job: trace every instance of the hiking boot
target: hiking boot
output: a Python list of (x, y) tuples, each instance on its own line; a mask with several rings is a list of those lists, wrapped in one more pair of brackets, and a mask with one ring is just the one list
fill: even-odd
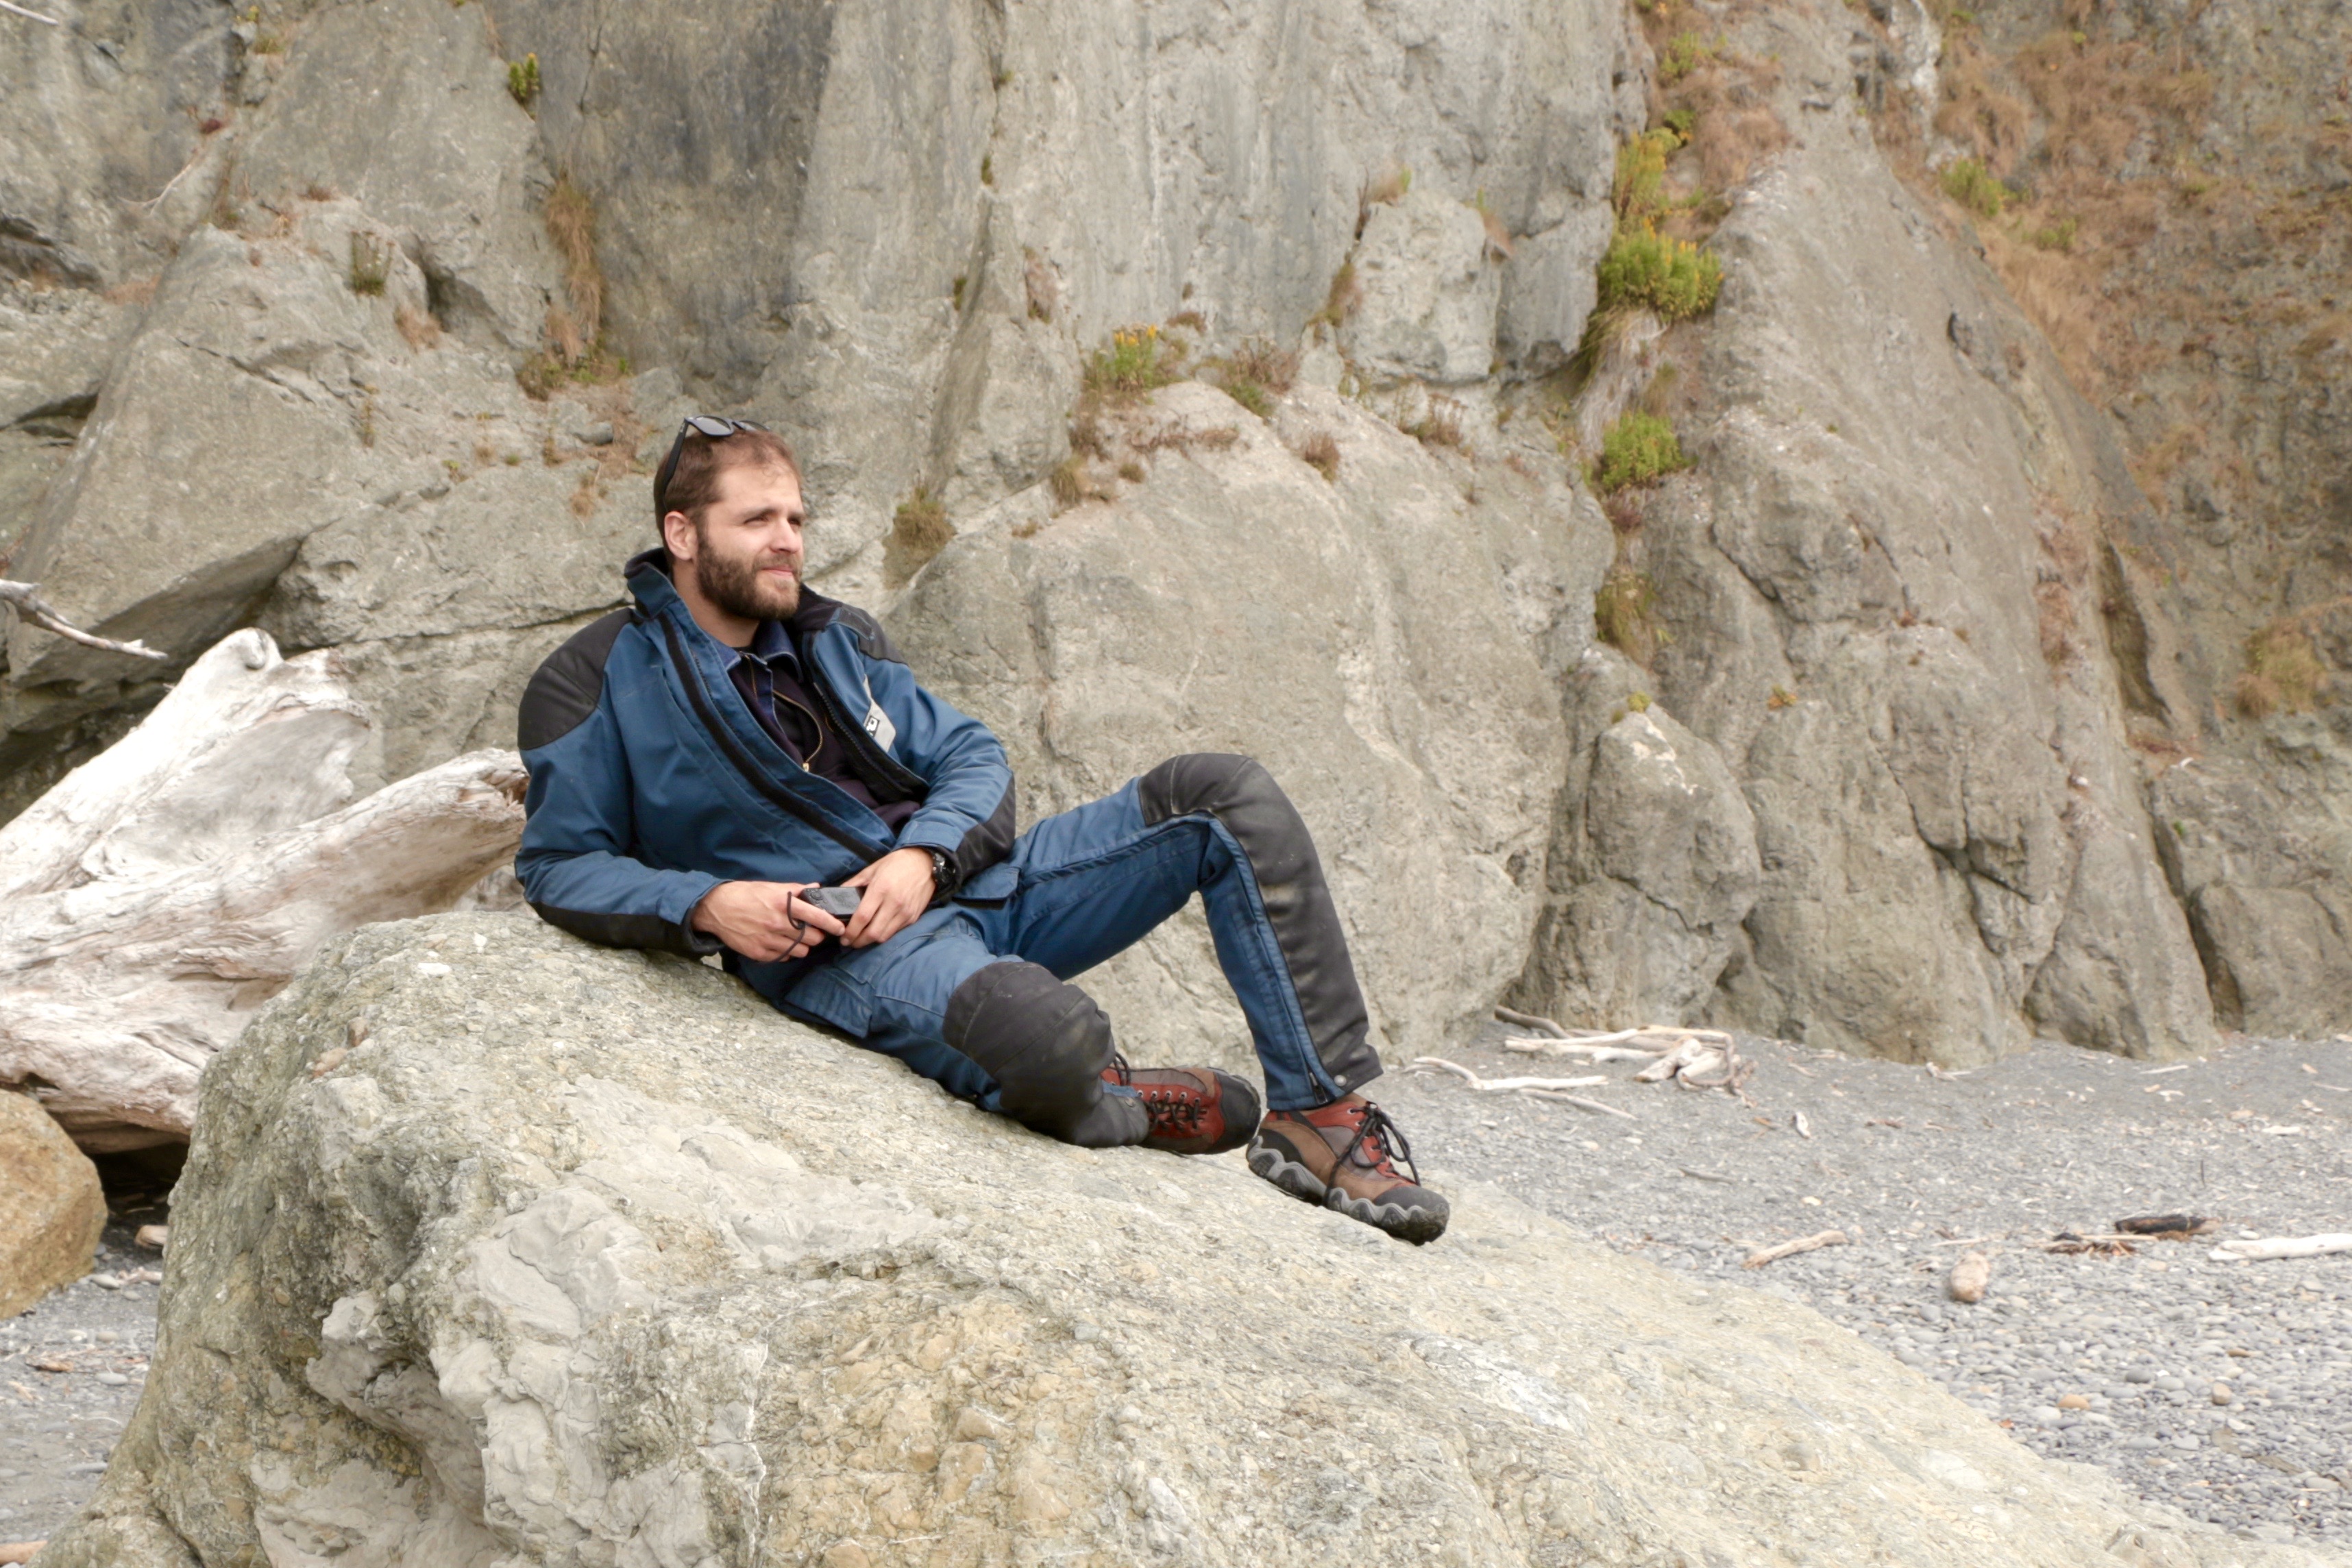
[[(1306, 1110), (1276, 1110), (1265, 1116), (1246, 1156), (1252, 1171), (1294, 1196), (1334, 1209), (1416, 1246), (1435, 1239), (1444, 1229), (1451, 1213), (1446, 1199), (1420, 1186), (1406, 1138), (1381, 1108), (1352, 1093), (1328, 1105)], [(1398, 1173), (1391, 1160), (1403, 1160), (1411, 1176)]]
[(1106, 1083), (1133, 1089), (1150, 1119), (1150, 1131), (1142, 1141), (1146, 1146), (1179, 1154), (1216, 1154), (1236, 1148), (1248, 1141), (1259, 1121), (1260, 1101), (1255, 1090), (1236, 1077), (1207, 1068), (1133, 1069), (1120, 1055), (1101, 1074)]

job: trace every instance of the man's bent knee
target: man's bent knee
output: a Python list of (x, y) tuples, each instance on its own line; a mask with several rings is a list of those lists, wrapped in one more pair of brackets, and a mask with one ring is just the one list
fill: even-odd
[(1223, 753), (1192, 753), (1170, 758), (1145, 773), (1139, 782), (1139, 805), (1147, 826), (1180, 816), (1204, 813), (1230, 822), (1235, 816), (1248, 816), (1273, 809), (1295, 817), (1295, 810), (1265, 769), (1250, 756)]
[(1068, 1140), (1083, 1139), (1103, 1094), (1102, 1073), (1113, 1056), (1113, 1036), (1108, 1019), (1087, 995), (1040, 966), (1020, 961), (991, 963), (969, 975), (951, 994), (944, 1021), (944, 1041), (995, 1079), (1001, 1111), (1036, 1131)]

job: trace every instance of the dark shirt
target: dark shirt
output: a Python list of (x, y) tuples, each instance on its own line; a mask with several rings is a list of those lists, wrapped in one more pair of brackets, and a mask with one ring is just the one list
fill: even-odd
[(729, 673), (733, 683), (761, 727), (804, 769), (831, 781), (877, 814), (896, 834), (919, 807), (918, 801), (878, 802), (866, 783), (855, 773), (847, 745), (804, 680), (799, 652), (785, 624), (775, 621), (761, 622), (749, 648), (740, 649)]

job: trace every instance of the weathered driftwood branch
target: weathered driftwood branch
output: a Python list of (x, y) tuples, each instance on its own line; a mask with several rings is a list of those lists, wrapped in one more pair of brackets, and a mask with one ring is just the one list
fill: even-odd
[(1519, 1091), (1527, 1097), (1569, 1104), (1576, 1108), (1632, 1121), (1639, 1121), (1632, 1113), (1600, 1101), (1560, 1091), (1531, 1088)]
[[(0, 603), (15, 607), (19, 615), (34, 625), (86, 647), (160, 661), (169, 656), (135, 640), (126, 643), (89, 634), (69, 624), (61, 614), (38, 597), (38, 585), (0, 579)], [(0, 7), (26, 16), (34, 15), (0, 0)], [(50, 20), (36, 16), (35, 20)]]
[(1414, 1059), (1414, 1066), (1439, 1069), (1464, 1079), (1473, 1089), (1482, 1092), (1507, 1092), (1528, 1089), (1559, 1089), (1600, 1085), (1611, 1081), (1604, 1074), (1564, 1079), (1524, 1077), (1487, 1079), (1461, 1064), (1442, 1058), (1424, 1056)]
[(2213, 1260), (2244, 1261), (2310, 1257), (2352, 1252), (2352, 1234), (2335, 1233), (2302, 1237), (2281, 1237), (2222, 1242), (2209, 1254)]
[(1412, 1067), (1445, 1071), (1465, 1079), (1473, 1089), (1483, 1092), (1515, 1092), (1527, 1097), (1566, 1103), (1582, 1109), (1631, 1121), (1636, 1119), (1614, 1107), (1564, 1092), (1566, 1089), (1599, 1085), (1611, 1081), (1605, 1075), (1564, 1079), (1520, 1078), (1487, 1079), (1461, 1064), (1437, 1057), (1415, 1058)]
[(1743, 1268), (1758, 1268), (1784, 1258), (1828, 1247), (1847, 1245), (1850, 1239), (1843, 1230), (1830, 1230), (1751, 1252), (1742, 1264)]
[(0, 1084), (36, 1081), (42, 1102), (88, 1150), (131, 1149), (186, 1136), (202, 1065), (236, 1037), (254, 1006), (284, 984), (326, 939), (364, 923), (446, 910), (511, 858), (520, 832), (523, 773), (512, 752), (476, 752), (352, 803), (348, 765), (370, 728), (323, 652), (285, 661), (264, 634), (247, 630), (211, 649), (135, 731), (68, 778), (0, 832)]
[(1502, 1047), (1516, 1054), (1578, 1057), (1596, 1064), (1617, 1060), (1648, 1061), (1662, 1054), (1664, 1047), (1653, 1048), (1615, 1043), (1631, 1038), (1641, 1032), (1628, 1030), (1587, 1040), (1563, 1040), (1548, 1037), (1519, 1037), (1504, 1039)]

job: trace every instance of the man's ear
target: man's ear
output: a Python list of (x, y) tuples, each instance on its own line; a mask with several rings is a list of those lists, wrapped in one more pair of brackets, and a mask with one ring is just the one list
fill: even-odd
[(691, 520), (681, 511), (671, 510), (661, 519), (664, 542), (673, 561), (692, 561), (695, 557), (696, 534)]

